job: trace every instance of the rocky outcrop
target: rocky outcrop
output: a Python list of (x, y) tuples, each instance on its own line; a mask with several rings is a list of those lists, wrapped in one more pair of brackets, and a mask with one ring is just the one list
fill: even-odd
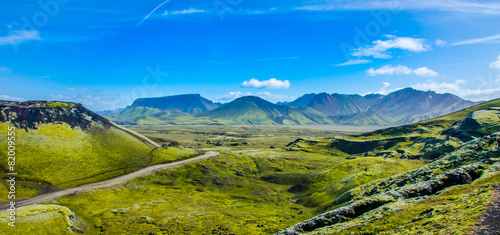
[(468, 117), (456, 122), (449, 128), (441, 132), (443, 135), (447, 135), (459, 138), (463, 141), (468, 141), (475, 137), (481, 137), (488, 134), (500, 131), (500, 108), (489, 108), (491, 109), (475, 111), (468, 116)]
[(0, 122), (6, 122), (8, 121), (18, 128), (27, 129), (36, 129), (41, 124), (54, 123), (58, 124), (62, 123), (66, 123), (73, 128), (78, 127), (83, 130), (87, 130), (94, 124), (99, 123), (106, 127), (112, 126), (111, 122), (107, 119), (96, 114), (79, 104), (73, 103), (36, 101), (20, 102), (4, 101), (0, 101)]

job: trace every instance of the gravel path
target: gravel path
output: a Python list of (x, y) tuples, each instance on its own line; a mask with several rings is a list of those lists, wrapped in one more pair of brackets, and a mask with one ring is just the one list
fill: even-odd
[(500, 235), (500, 184), (496, 184), (492, 186), (496, 189), (495, 190), (492, 201), (488, 207), (486, 213), (482, 216), (481, 221), (477, 224), (476, 229), (473, 233), (475, 235)]
[[(220, 155), (218, 152), (208, 152), (200, 156), (176, 162), (169, 163), (156, 165), (147, 167), (137, 171), (116, 178), (101, 182), (78, 186), (73, 188), (67, 189), (62, 190), (50, 193), (41, 195), (28, 199), (16, 202), (16, 208), (31, 205), (66, 195), (82, 191), (111, 186), (114, 185), (129, 181), (140, 176), (148, 175), (152, 172), (165, 169), (173, 168), (177, 168), (187, 164), (203, 160), (212, 157)], [(0, 210), (6, 210), (9, 206), (9, 202), (0, 204)]]

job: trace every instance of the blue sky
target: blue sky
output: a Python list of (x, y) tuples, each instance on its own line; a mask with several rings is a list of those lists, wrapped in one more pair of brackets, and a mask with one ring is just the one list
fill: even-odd
[(333, 0), (284, 1), (218, 0), (199, 1), (161, 0), (140, 1), (52, 0), (31, 1), (20, 0), (4, 3), (0, 11), (0, 99), (15, 100), (58, 100), (79, 102), (94, 110), (114, 109), (130, 105), (135, 98), (196, 93), (214, 101), (227, 102), (240, 96), (256, 95), (273, 102), (293, 100), (306, 93), (320, 92), (353, 94), (386, 93), (405, 87), (455, 94), (463, 98), (477, 101), (500, 98), (500, 5), (499, 1), (447, 0), (419, 1), (377, 0), (373, 1)]

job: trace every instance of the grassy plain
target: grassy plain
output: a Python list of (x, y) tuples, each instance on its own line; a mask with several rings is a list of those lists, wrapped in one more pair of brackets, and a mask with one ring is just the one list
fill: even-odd
[[(367, 163), (360, 159), (352, 159), (349, 154), (336, 151), (288, 151), (283, 148), (290, 142), (300, 138), (321, 140), (355, 133), (311, 129), (296, 127), (242, 126), (129, 126), (129, 128), (155, 140), (159, 143), (169, 143), (174, 140), (183, 145), (200, 149), (209, 149), (221, 151), (220, 156), (174, 169), (162, 171), (110, 188), (74, 194), (56, 199), (58, 203), (69, 208), (85, 220), (91, 233), (114, 234), (118, 231), (139, 234), (155, 233), (160, 234), (271, 234), (324, 211), (326, 205), (342, 193), (362, 183), (408, 170), (423, 165), (425, 161), (415, 160), (411, 161), (394, 159), (367, 158)], [(290, 189), (309, 179), (318, 179), (323, 176), (327, 177), (316, 181), (316, 185), (299, 192)], [(332, 186), (328, 185), (329, 177), (339, 182)], [(318, 192), (328, 187), (327, 193)], [(339, 185), (351, 181), (342, 187)], [(334, 191), (331, 187), (339, 188)]]

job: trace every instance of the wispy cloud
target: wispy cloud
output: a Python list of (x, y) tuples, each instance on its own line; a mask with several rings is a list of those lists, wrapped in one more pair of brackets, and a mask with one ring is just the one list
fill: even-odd
[(301, 57), (280, 57), (278, 58), (266, 58), (256, 59), (256, 61), (267, 61), (282, 60), (296, 60), (300, 58)]
[(414, 70), (402, 65), (394, 66), (390, 65), (386, 65), (381, 68), (377, 69), (375, 69), (371, 68), (366, 71), (369, 76), (386, 75), (407, 75), (414, 74), (418, 76), (427, 77), (433, 77), (438, 76), (438, 73), (425, 67), (422, 67)]
[[(401, 89), (401, 88), (388, 89), (391, 85), (391, 84), (387, 82), (383, 82), (383, 86), (379, 91), (375, 92), (374, 93), (383, 95), (387, 95), (391, 93)], [(372, 94), (373, 92), (371, 93), (367, 93), (370, 94)], [(366, 95), (367, 95), (367, 94), (363, 94)]]
[(447, 42), (441, 39), (437, 39), (439, 40), (436, 40), (435, 44), (438, 46), (442, 46), (446, 45)]
[(392, 57), (389, 51), (393, 49), (397, 49), (410, 51), (415, 52), (421, 52), (429, 50), (432, 47), (426, 44), (425, 43), (425, 39), (406, 37), (396, 37), (392, 35), (385, 35), (390, 39), (386, 40), (377, 40), (372, 42), (372, 45), (367, 45), (367, 46), (355, 49), (351, 54), (357, 57), (370, 57), (387, 59)]
[(350, 60), (346, 62), (339, 64), (333, 66), (346, 66), (362, 64), (370, 63), (373, 61), (361, 59), (353, 59), (355, 60)]
[(166, 1), (162, 3), (155, 8), (147, 15), (136, 25), (139, 26), (146, 20), (155, 12), (161, 7), (165, 4), (169, 2), (171, 0), (166, 0)]
[(18, 44), (29, 41), (36, 40), (41, 40), (41, 38), (38, 31), (33, 31), (35, 30), (29, 31), (21, 30), (17, 30), (10, 33), (10, 34), (6, 36), (0, 37), (0, 46), (5, 45), (13, 45)]
[(202, 9), (189, 8), (189, 9), (182, 10), (170, 11), (166, 11), (162, 14), (163, 16), (170, 15), (188, 14), (201, 13), (205, 13), (209, 11)]
[(359, 10), (433, 10), (442, 11), (461, 12), (481, 14), (500, 14), (500, 4), (496, 2), (465, 1), (461, 0), (450, 0), (428, 1), (405, 1), (383, 0), (377, 0), (373, 1), (365, 0), (354, 0), (332, 1), (325, 0), (324, 3), (307, 5), (296, 7), (295, 10), (316, 11), (326, 11)]
[(490, 68), (500, 70), (500, 56), (498, 56), (498, 59), (490, 64), (489, 66)]
[(500, 97), (500, 87), (495, 87), (483, 89), (470, 89), (464, 88), (461, 86), (467, 82), (464, 80), (458, 80), (453, 83), (439, 83), (431, 81), (430, 82), (417, 84), (411, 87), (420, 90), (431, 90), (440, 93), (449, 93), (457, 95), (462, 98), (475, 101), (482, 101), (494, 99)]
[(25, 101), (25, 99), (17, 97), (14, 97), (6, 95), (0, 95), (0, 100), (15, 101)]
[(241, 97), (248, 96), (257, 96), (267, 100), (274, 101), (287, 101), (292, 100), (295, 98), (293, 97), (283, 95), (275, 94), (268, 92), (257, 92), (259, 93), (245, 92), (237, 91), (235, 92), (229, 92), (216, 99), (218, 101), (224, 102), (228, 102)]
[(12, 69), (4, 66), (0, 66), (0, 73), (11, 73), (12, 71)]
[(268, 80), (260, 81), (257, 79), (253, 78), (248, 81), (244, 81), (241, 85), (243, 87), (263, 88), (272, 89), (287, 89), (289, 88), (291, 84), (290, 84), (289, 80), (284, 80), (284, 81), (276, 79), (277, 78), (272, 78)]
[(465, 40), (449, 44), (453, 46), (462, 45), (476, 44), (483, 43), (491, 42), (497, 40), (499, 40), (496, 42), (500, 42), (500, 34), (496, 34), (491, 36), (479, 38)]

